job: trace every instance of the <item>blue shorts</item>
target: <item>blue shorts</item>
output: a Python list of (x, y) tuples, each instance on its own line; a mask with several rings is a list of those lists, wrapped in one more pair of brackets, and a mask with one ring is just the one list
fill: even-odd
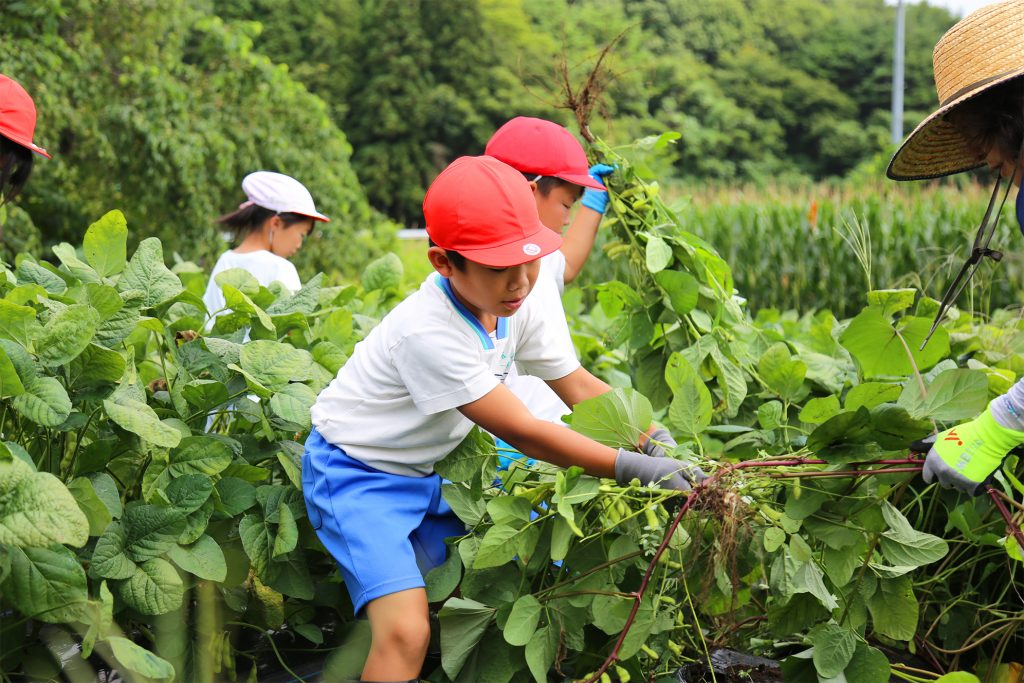
[(441, 495), (441, 479), (435, 474), (423, 477), (402, 476), (379, 471), (346, 454), (343, 450), (325, 440), (314, 427), (307, 439), (302, 464), (303, 492), (310, 521), (320, 540), (339, 565), (357, 615), (370, 600), (404, 590), (424, 587), (424, 574), (445, 561), (447, 552), (444, 540), (449, 537), (465, 535), (466, 525), (457, 518)]

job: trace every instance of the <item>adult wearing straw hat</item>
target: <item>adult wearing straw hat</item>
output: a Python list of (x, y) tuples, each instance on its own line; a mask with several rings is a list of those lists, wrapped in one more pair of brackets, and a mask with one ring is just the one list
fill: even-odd
[[(986, 213), (976, 235), (970, 256), (946, 292), (933, 326), (933, 331), (983, 260), (1000, 260), (1003, 254), (989, 247), (1003, 205), (1012, 186), (1021, 187), (1024, 140), (1024, 0), (1011, 0), (982, 7), (953, 26), (936, 44), (933, 60), (939, 107), (916, 127), (894, 155), (886, 174), (895, 181), (935, 178), (986, 166), (996, 172), (995, 183)], [(1013, 447), (1024, 443), (1024, 379), (1003, 395), (993, 400), (979, 417), (942, 432), (919, 448), (928, 451), (923, 474), (926, 482), (937, 480), (941, 486), (976, 495), (982, 493)], [(1024, 193), (1017, 192), (1017, 219), (1024, 234)]]
[(48, 152), (33, 142), (36, 120), (36, 110), (33, 100), (19, 83), (0, 73), (0, 205), (12, 200), (23, 188), (31, 173), (35, 155), (51, 158)]

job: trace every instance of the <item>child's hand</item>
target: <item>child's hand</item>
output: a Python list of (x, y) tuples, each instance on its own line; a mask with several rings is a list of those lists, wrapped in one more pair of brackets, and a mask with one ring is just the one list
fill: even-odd
[(621, 485), (628, 485), (633, 479), (637, 479), (643, 484), (655, 483), (662, 488), (681, 491), (689, 491), (694, 483), (698, 484), (708, 477), (699, 468), (686, 462), (666, 457), (654, 457), (640, 453), (619, 449), (615, 464), (615, 479)]
[[(609, 200), (608, 192), (604, 191), (586, 188), (581, 201), (581, 205), (591, 209), (603, 215), (606, 211)], [(605, 164), (597, 164), (590, 167), (588, 174), (595, 180), (602, 184), (605, 177), (615, 171), (615, 167)]]

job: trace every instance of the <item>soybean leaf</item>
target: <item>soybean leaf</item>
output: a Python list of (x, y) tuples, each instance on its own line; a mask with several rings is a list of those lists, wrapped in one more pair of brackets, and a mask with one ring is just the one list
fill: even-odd
[(66, 390), (56, 378), (43, 375), (34, 375), (27, 377), (23, 377), (24, 392), (14, 397), (10, 402), (13, 408), (28, 419), (44, 427), (55, 427), (63, 423), (71, 413), (72, 406)]
[(868, 307), (851, 321), (840, 337), (840, 342), (854, 357), (866, 378), (885, 376), (903, 376), (912, 374), (911, 358), (919, 370), (927, 369), (949, 354), (949, 334), (944, 327), (939, 327), (923, 351), (919, 348), (932, 324), (926, 318), (904, 317), (896, 328), (884, 317), (879, 309)]
[(466, 482), (472, 480), (481, 470), (485, 464), (495, 461), (497, 457), (497, 452), (494, 440), (489, 434), (474, 426), (463, 440), (455, 449), (439, 462), (435, 463), (434, 470), (442, 477), (452, 482)]
[(793, 592), (798, 593), (806, 592), (817, 598), (829, 610), (835, 609), (839, 606), (835, 598), (828, 590), (823, 581), (824, 576), (821, 570), (812, 560), (801, 564), (793, 576)]
[(4, 349), (0, 346), (0, 398), (16, 396), (25, 392), (24, 386), (19, 376), (13, 363)]
[(689, 435), (696, 435), (710, 424), (713, 410), (712, 398), (710, 392), (693, 367), (680, 356), (677, 361), (666, 368), (666, 378), (673, 392), (673, 398), (669, 407), (668, 418), (670, 425), (680, 432)]
[(833, 678), (842, 673), (853, 657), (858, 642), (856, 634), (852, 631), (837, 624), (825, 624), (814, 628), (807, 636), (814, 647), (813, 660), (818, 674), (823, 678)]
[(844, 672), (848, 683), (873, 683), (890, 680), (891, 668), (889, 661), (883, 653), (877, 649), (870, 646), (863, 642), (858, 642), (854, 654)]
[(447, 599), (458, 586), (462, 576), (462, 564), (460, 556), (457, 552), (449, 552), (445, 562), (429, 571), (425, 578), (428, 603), (434, 603)]
[(138, 566), (132, 576), (127, 580), (115, 582), (115, 592), (128, 606), (145, 615), (158, 615), (167, 613), (176, 609), (181, 605), (184, 593), (184, 586), (178, 573), (170, 563), (160, 558), (153, 558)]
[(898, 289), (872, 290), (866, 293), (869, 305), (879, 308), (883, 318), (890, 318), (897, 313), (901, 313), (913, 305), (917, 290), (910, 288)]
[(845, 410), (854, 411), (861, 406), (871, 409), (880, 404), (897, 400), (901, 394), (901, 389), (899, 384), (875, 382), (865, 382), (851, 388), (845, 398)]
[(256, 501), (255, 487), (247, 481), (234, 477), (223, 477), (216, 484), (216, 488), (219, 498), (219, 509), (226, 514), (233, 517), (249, 509)]
[(515, 540), (520, 531), (514, 527), (495, 524), (484, 535), (473, 564), (473, 569), (483, 569), (500, 566), (512, 560), (516, 553), (516, 544)]
[(159, 446), (170, 448), (178, 445), (182, 438), (181, 432), (169, 425), (161, 421), (153, 409), (144, 402), (123, 395), (113, 399), (103, 400), (103, 405), (109, 418), (116, 424), (127, 431), (134, 433), (143, 439)]
[(103, 277), (109, 277), (121, 272), (125, 266), (127, 255), (127, 226), (125, 218), (121, 211), (115, 209), (107, 213), (87, 229), (83, 239), (83, 252), (88, 263)]
[(988, 379), (985, 373), (979, 370), (957, 368), (943, 371), (928, 385), (926, 395), (922, 396), (919, 383), (913, 378), (908, 381), (899, 397), (898, 403), (908, 411), (913, 417), (921, 419), (927, 418), (943, 422), (953, 422), (973, 417), (984, 409), (988, 401)]
[(799, 414), (799, 419), (805, 423), (818, 424), (824, 422), (835, 415), (840, 411), (840, 406), (838, 397), (831, 395), (826, 397), (818, 397), (808, 400), (804, 407)]
[(36, 319), (36, 313), (33, 308), (16, 304), (0, 298), (0, 337), (12, 340), (24, 347), (29, 346), (33, 340), (40, 334), (42, 328)]
[(161, 555), (177, 543), (178, 538), (185, 526), (184, 515), (176, 509), (141, 503), (134, 503), (127, 506), (122, 522), (125, 529), (125, 550), (128, 556), (136, 562), (143, 562)]
[(168, 557), (182, 569), (191, 573), (199, 578), (222, 583), (226, 577), (227, 567), (223, 551), (217, 542), (211, 537), (205, 534), (192, 544), (186, 546), (178, 545), (173, 546), (168, 552)]
[(69, 377), (71, 386), (79, 388), (115, 383), (123, 376), (126, 362), (121, 354), (108, 348), (93, 343), (89, 343), (71, 363)]
[(948, 545), (943, 539), (914, 529), (906, 518), (889, 501), (883, 501), (882, 513), (890, 528), (882, 534), (881, 545), (883, 553), (893, 564), (898, 565), (917, 567), (937, 561), (948, 553)]
[(663, 239), (656, 235), (648, 235), (647, 242), (645, 251), (646, 255), (646, 264), (647, 268), (650, 273), (657, 273), (664, 270), (671, 262), (673, 258), (673, 254), (671, 246)]
[(530, 671), (536, 683), (547, 683), (549, 679), (548, 672), (553, 665), (559, 644), (559, 629), (549, 625), (541, 628), (536, 632), (534, 637), (525, 647), (525, 658)]
[(898, 640), (908, 641), (912, 639), (917, 629), (919, 606), (914, 594), (911, 580), (908, 575), (896, 578), (878, 580), (878, 590), (867, 600), (867, 606), (873, 621), (874, 629), (880, 634)]
[(635, 449), (641, 434), (650, 425), (652, 417), (652, 408), (646, 397), (631, 389), (616, 388), (611, 391), (596, 397), (582, 401), (575, 406), (568, 420), (572, 429), (607, 446)]
[(47, 293), (60, 295), (67, 290), (67, 284), (61, 277), (29, 258), (25, 258), (18, 265), (16, 272), (18, 283), (22, 285), (27, 283), (36, 284), (42, 287)]
[(439, 618), (441, 626), (441, 645), (442, 667), (449, 678), (456, 678), (469, 655), (477, 645), (494, 617), (495, 609), (470, 599), (460, 598), (449, 598), (439, 612)]
[(505, 641), (514, 646), (526, 646), (534, 636), (541, 615), (542, 607), (538, 600), (530, 593), (519, 597), (514, 603), (503, 630), (503, 634)]
[(786, 401), (795, 401), (801, 397), (804, 380), (807, 374), (807, 365), (801, 361), (792, 359), (788, 346), (782, 342), (778, 342), (769, 347), (761, 357), (758, 363), (758, 371), (762, 378), (771, 390)]
[(287, 344), (265, 340), (256, 340), (243, 345), (240, 354), (240, 366), (261, 384), (272, 390), (279, 390), (292, 381), (302, 381), (309, 378), (310, 354)]
[(113, 636), (105, 639), (109, 645), (114, 656), (121, 666), (148, 679), (154, 679), (164, 681), (171, 681), (175, 675), (174, 667), (167, 661), (150, 651), (123, 637)]
[(120, 522), (112, 522), (97, 541), (90, 564), (90, 576), (114, 579), (127, 579), (135, 573), (136, 565), (125, 553), (126, 537)]
[(68, 484), (67, 488), (77, 502), (79, 507), (88, 520), (89, 536), (98, 536), (102, 534), (112, 520), (112, 515), (110, 511), (97, 494), (90, 480), (85, 477), (77, 477)]
[(274, 414), (283, 419), (298, 426), (302, 429), (308, 429), (311, 424), (310, 409), (315, 402), (317, 394), (305, 384), (291, 383), (286, 385), (274, 393), (270, 400), (270, 407)]
[(48, 546), (57, 542), (74, 546), (82, 546), (87, 542), (89, 534), (89, 523), (72, 494), (59, 479), (48, 473), (36, 472), (20, 458), (0, 459), (0, 543), (16, 546)]
[(56, 245), (51, 248), (53, 252), (58, 258), (63, 266), (76, 278), (82, 282), (87, 283), (100, 283), (100, 277), (98, 273), (85, 262), (79, 259), (74, 247), (70, 243), (63, 242)]
[(229, 466), (234, 456), (230, 446), (222, 441), (209, 437), (195, 436), (183, 437), (178, 444), (169, 452), (169, 471), (174, 476), (179, 476), (187, 474), (199, 474), (209, 476), (217, 475)]
[(209, 498), (212, 492), (214, 485), (209, 477), (201, 474), (187, 474), (176, 478), (168, 484), (165, 490), (165, 494), (171, 505), (184, 513), (190, 513), (200, 508)]
[(49, 547), (25, 547), (9, 546), (10, 572), (1, 585), (3, 592), (17, 610), (26, 616), (46, 623), (60, 623), (78, 621), (82, 618), (88, 597), (86, 588), (87, 582), (84, 570), (73, 552), (62, 545), (53, 545)]
[(678, 316), (684, 316), (694, 311), (699, 299), (700, 286), (696, 278), (686, 272), (675, 270), (663, 270), (655, 275), (655, 281), (667, 294), (670, 307)]
[(181, 293), (184, 289), (179, 278), (167, 268), (164, 262), (162, 247), (159, 239), (151, 237), (143, 240), (139, 245), (118, 282), (118, 290), (122, 292), (129, 290), (138, 290), (143, 293), (142, 308), (151, 308), (171, 299)]

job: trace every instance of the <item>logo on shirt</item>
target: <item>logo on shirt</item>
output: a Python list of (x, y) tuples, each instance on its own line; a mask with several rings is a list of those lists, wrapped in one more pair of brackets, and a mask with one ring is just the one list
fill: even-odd
[(522, 249), (525, 254), (529, 256), (534, 256), (538, 255), (541, 251), (541, 247), (539, 245), (532, 243), (527, 243), (522, 246)]

